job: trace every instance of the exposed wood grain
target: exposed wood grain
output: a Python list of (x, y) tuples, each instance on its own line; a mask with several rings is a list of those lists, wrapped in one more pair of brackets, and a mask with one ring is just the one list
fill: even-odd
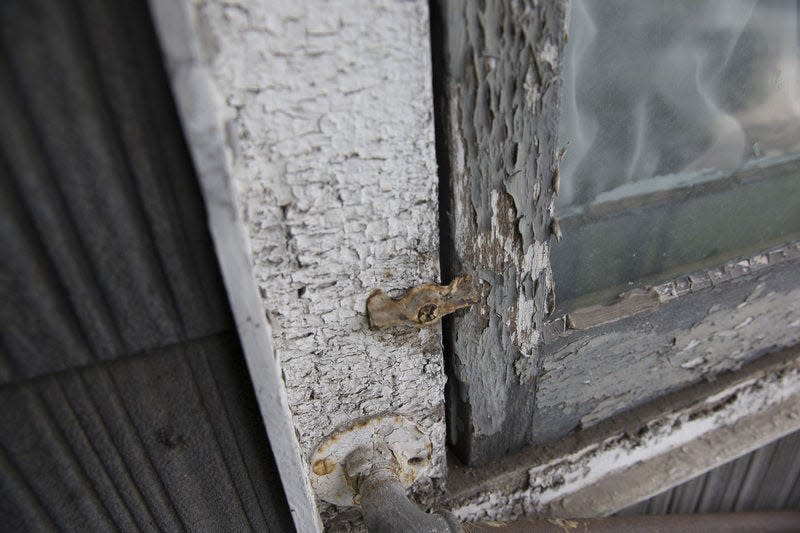
[(658, 293), (654, 290), (635, 289), (621, 295), (614, 303), (607, 305), (595, 305), (574, 310), (566, 315), (566, 327), (573, 329), (586, 329), (615, 322), (624, 318), (655, 309), (660, 302)]
[(455, 317), (452, 324), (453, 415), (450, 433), (462, 459), (472, 464), (498, 457), (524, 445), (530, 436), (536, 377), (539, 369), (541, 329), (552, 296), (548, 257), (555, 168), (561, 54), (566, 36), (565, 2), (467, 2), (443, 0), (437, 3), (440, 12), (441, 50), (447, 70), (444, 82), (437, 84), (446, 100), (441, 110), (448, 141), (450, 175), (446, 187), (452, 196), (451, 227), (453, 250), (443, 250), (452, 270), (472, 273), (479, 287), (481, 304)]

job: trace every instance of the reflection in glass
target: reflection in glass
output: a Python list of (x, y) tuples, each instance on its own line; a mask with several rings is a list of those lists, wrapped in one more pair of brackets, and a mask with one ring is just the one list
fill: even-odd
[[(800, 152), (800, 81), (798, 70), (798, 23), (797, 2), (711, 1), (664, 2), (573, 0), (571, 11), (571, 22), (564, 76), (563, 111), (559, 138), (569, 148), (561, 169), (563, 189), (557, 200), (558, 208), (587, 204), (610, 196), (609, 192), (624, 186), (634, 195), (653, 177), (736, 169), (749, 160)], [(666, 187), (682, 178), (676, 177), (661, 184)]]
[[(629, 0), (573, 0), (564, 68), (564, 86), (559, 142), (568, 149), (561, 165), (561, 189), (556, 202), (556, 213), (566, 231), (563, 243), (554, 246), (554, 270), (563, 299), (675, 271), (783, 242), (800, 235), (800, 194), (796, 162), (800, 149), (800, 53), (798, 1), (713, 1), (645, 2)], [(740, 205), (759, 194), (768, 209), (777, 201), (777, 219)], [(766, 230), (743, 231), (741, 235), (723, 235), (723, 225), (768, 225)], [(689, 249), (678, 242), (695, 228), (704, 228)], [(627, 235), (623, 224), (640, 224), (634, 235)], [(585, 269), (606, 270), (594, 281)], [(614, 256), (595, 255), (599, 246), (613, 251)], [(561, 269), (558, 260), (571, 264)], [(590, 266), (585, 259), (594, 253)]]

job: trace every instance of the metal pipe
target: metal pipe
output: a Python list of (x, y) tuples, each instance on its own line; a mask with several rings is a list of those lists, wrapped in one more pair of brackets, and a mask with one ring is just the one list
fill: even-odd
[(346, 461), (345, 471), (359, 496), (363, 519), (370, 533), (463, 533), (464, 530), (452, 514), (446, 513), (427, 514), (407, 498), (405, 489), (396, 474), (399, 470), (396, 459), (387, 446), (360, 447), (350, 454)]

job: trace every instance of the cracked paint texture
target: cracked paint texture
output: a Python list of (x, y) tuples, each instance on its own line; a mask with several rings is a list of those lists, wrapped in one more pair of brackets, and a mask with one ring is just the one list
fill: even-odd
[[(661, 476), (692, 478), (695, 473), (690, 452), (685, 452), (689, 459), (681, 459), (679, 452), (689, 449), (706, 450), (721, 446), (714, 435), (715, 430), (752, 420), (754, 415), (761, 413), (769, 417), (767, 423), (773, 425), (782, 423), (791, 428), (797, 427), (797, 407), (785, 412), (772, 412), (777, 405), (796, 406), (797, 391), (800, 384), (800, 371), (795, 360), (781, 367), (733, 384), (721, 390), (715, 395), (680, 408), (666, 410), (634, 431), (629, 429), (609, 436), (601, 441), (586, 443), (571, 452), (529, 467), (525, 476), (509, 476), (507, 472), (498, 485), (461, 499), (450, 502), (454, 513), (462, 521), (515, 520), (527, 516), (571, 517), (614, 513), (626, 504), (626, 496), (619, 500), (614, 493), (614, 483), (621, 483), (625, 486), (646, 485), (654, 478), (656, 487), (660, 481), (650, 472), (637, 473), (629, 471), (637, 466), (674, 454), (664, 463), (673, 466)], [(648, 479), (636, 478), (644, 474)]]
[(448, 108), (447, 113), (452, 211), (453, 262), (457, 270), (472, 274), (481, 293), (481, 303), (453, 319), (453, 372), (455, 412), (454, 439), (462, 459), (471, 464), (495, 459), (526, 444), (529, 440), (536, 382), (541, 362), (541, 332), (552, 296), (552, 278), (549, 262), (549, 242), (557, 162), (556, 132), (559, 102), (561, 53), (564, 43), (565, 2), (463, 2), (443, 0), (439, 2), (446, 24), (446, 39)]
[(255, 274), (275, 334), (274, 345), (283, 369), (291, 409), (301, 447), (308, 460), (316, 445), (335, 429), (358, 418), (388, 412), (400, 413), (419, 424), (435, 444), (429, 477), (444, 476), (444, 429), (442, 348), (439, 326), (424, 330), (391, 329), (379, 332), (368, 330), (365, 302), (372, 289), (382, 288), (391, 294), (424, 282), (438, 281), (438, 206), (434, 148), (427, 3), (353, 0), (330, 5), (323, 2), (195, 2), (204, 30), (205, 51), (224, 103), (230, 156), (240, 210), (248, 232)]

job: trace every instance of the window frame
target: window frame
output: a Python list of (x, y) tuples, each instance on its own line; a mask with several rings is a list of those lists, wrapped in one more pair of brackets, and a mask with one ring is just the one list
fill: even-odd
[[(779, 292), (800, 285), (800, 272), (796, 242), (680, 275), (664, 283), (629, 293), (611, 304), (554, 314), (559, 287), (554, 284), (550, 261), (551, 239), (559, 236), (561, 228), (553, 217), (553, 202), (558, 189), (560, 148), (557, 135), (561, 78), (560, 71), (568, 24), (568, 4), (564, 0), (530, 9), (507, 3), (475, 4), (441, 0), (432, 5), (434, 69), (442, 216), (442, 270), (445, 283), (461, 272), (473, 274), (481, 295), (481, 303), (444, 321), (445, 358), (448, 364), (448, 427), (450, 442), (460, 460), (472, 466), (502, 459), (530, 445), (541, 446), (565, 437), (576, 428), (592, 425), (699, 381), (710, 380), (768, 351), (796, 344), (794, 335), (782, 336), (783, 323), (776, 317), (773, 326), (740, 338), (750, 351), (740, 359), (728, 361), (720, 350), (713, 354), (715, 364), (683, 369), (668, 378), (648, 379), (627, 395), (619, 383), (631, 385), (642, 377), (596, 349), (578, 349), (569, 369), (557, 362), (566, 344), (583, 344), (609, 334), (633, 349), (641, 335), (657, 328), (663, 338), (690, 338), (693, 324), (701, 323), (715, 305), (725, 310), (768, 297), (759, 294), (761, 284)], [(577, 384), (567, 378), (590, 368), (605, 373), (588, 379), (583, 405), (573, 398)], [(723, 330), (712, 327), (688, 342), (702, 342)], [(656, 361), (669, 347), (640, 355)], [(769, 323), (770, 312), (764, 304), (760, 315)], [(543, 386), (549, 378), (555, 385)], [(800, 312), (800, 303), (791, 309)]]

